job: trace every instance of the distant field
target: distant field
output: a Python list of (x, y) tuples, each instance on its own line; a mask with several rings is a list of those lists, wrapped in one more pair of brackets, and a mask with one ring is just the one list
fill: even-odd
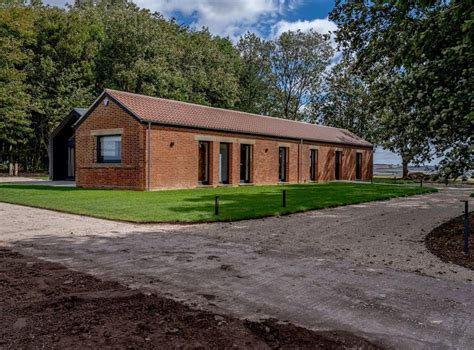
[[(401, 176), (392, 176), (378, 175), (374, 175), (374, 182), (377, 183), (401, 184), (418, 184), (421, 182), (418, 180), (403, 180)], [(474, 185), (474, 179), (470, 178), (466, 181), (462, 181), (460, 178), (454, 182), (451, 179), (449, 182), (451, 185), (452, 183), (461, 184)], [(443, 182), (433, 182), (434, 183), (443, 184)], [(430, 183), (431, 183), (431, 181), (424, 181)]]
[(377, 183), (394, 184), (415, 184), (420, 182), (416, 180), (404, 180), (399, 176), (390, 176), (392, 177), (386, 176), (374, 176), (373, 182)]

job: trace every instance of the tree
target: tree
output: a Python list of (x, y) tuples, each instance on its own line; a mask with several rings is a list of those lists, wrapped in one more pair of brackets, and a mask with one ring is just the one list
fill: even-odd
[(20, 6), (15, 6), (5, 9), (0, 7), (0, 124), (0, 161), (18, 162), (22, 154), (22, 148), (26, 143), (30, 133), (29, 110), (30, 99), (27, 92), (26, 77), (24, 70), (30, 59), (29, 46), (34, 42), (33, 15), (31, 9)]
[(28, 2), (27, 0), (3, 0), (0, 4), (0, 8), (8, 8), (14, 6), (25, 6), (29, 3)]
[(238, 100), (239, 94), (238, 76), (239, 64), (239, 56), (229, 39), (212, 36), (206, 28), (204, 29), (180, 35), (180, 45), (176, 48), (183, 85), (185, 89), (185, 100), (191, 102), (223, 108), (233, 108)]
[(0, 7), (0, 110), (1, 116), (0, 127), (1, 159), (15, 155), (28, 170), (46, 170), (49, 134), (72, 108), (89, 106), (104, 88), (115, 88), (128, 91), (227, 108), (233, 107), (239, 98), (239, 78), (240, 58), (238, 52), (228, 39), (211, 35), (207, 29), (195, 30), (164, 19), (160, 14), (140, 9), (131, 2), (124, 0), (89, 0), (77, 2), (66, 10), (42, 5), (37, 0), (27, 5), (19, 0)]
[(74, 5), (76, 8), (83, 7), (97, 6), (102, 7), (112, 7), (125, 6), (131, 3), (131, 1), (127, 0), (75, 0)]
[(237, 44), (237, 48), (240, 54), (241, 62), (240, 77), (239, 81), (240, 89), (239, 101), (236, 107), (240, 110), (247, 112), (259, 114), (270, 114), (274, 104), (272, 98), (274, 94), (275, 76), (272, 71), (271, 57), (274, 46), (273, 42), (264, 40), (253, 33), (249, 32), (242, 36)]
[(73, 107), (87, 106), (92, 102), (99, 91), (96, 86), (96, 60), (103, 37), (103, 33), (98, 17), (73, 9), (67, 12), (58, 8), (43, 7), (35, 10), (37, 14), (35, 25), (36, 42), (32, 49), (33, 57), (30, 65), (26, 67), (28, 85), (31, 98), (31, 125), (33, 129), (33, 135), (29, 141), (30, 151), (25, 163), (34, 171), (46, 168), (49, 134), (70, 111)]
[(364, 138), (370, 141), (374, 141), (374, 115), (369, 111), (370, 99), (368, 88), (366, 83), (355, 73), (353, 67), (355, 63), (347, 59), (344, 59), (334, 66), (326, 76), (322, 93), (314, 96), (311, 105), (311, 118), (320, 123), (329, 126), (347, 129)]
[(377, 80), (368, 85), (357, 73), (355, 59), (346, 56), (336, 65), (332, 69), (326, 79), (326, 86), (323, 92), (312, 104), (312, 111), (316, 116), (318, 121), (325, 125), (347, 129), (372, 142), (381, 145), (386, 149), (401, 155), (403, 172), (403, 178), (408, 176), (408, 165), (430, 157), (432, 154), (428, 138), (423, 132), (427, 127), (422, 128), (416, 113), (415, 102), (411, 101), (405, 85), (407, 80), (403, 74), (394, 72), (386, 72), (378, 76)]
[(124, 8), (109, 9), (104, 19), (105, 41), (102, 46), (97, 60), (98, 70), (97, 75), (99, 86), (115, 88), (128, 91), (221, 107), (232, 107), (238, 99), (238, 54), (229, 40), (212, 36), (207, 29), (192, 31), (171, 21), (166, 21), (160, 14), (152, 14), (147, 10), (141, 10), (131, 5)]
[(168, 56), (165, 51), (168, 47), (160, 48), (160, 44), (170, 44), (163, 39), (165, 31), (165, 19), (158, 16), (152, 16), (148, 10), (141, 10), (131, 5), (124, 8), (101, 9), (91, 8), (86, 11), (93, 15), (97, 13), (102, 17), (102, 26), (105, 38), (97, 58), (97, 81), (100, 88), (108, 87), (138, 93), (160, 93), (160, 87), (164, 85), (163, 76), (166, 69), (166, 60)]
[(2, 3), (0, 21), (0, 111), (2, 118), (0, 126), (1, 157), (15, 155), (29, 171), (44, 170), (47, 166), (49, 134), (72, 108), (89, 106), (104, 88), (114, 88), (122, 90), (224, 108), (235, 108), (249, 112), (268, 114), (298, 120), (309, 120), (307, 106), (321, 87), (322, 75), (332, 56), (332, 51), (328, 37), (314, 32), (289, 32), (272, 41), (262, 40), (251, 34), (246, 35), (235, 48), (230, 39), (212, 35), (206, 28), (194, 30), (173, 20), (166, 20), (162, 15), (139, 8), (128, 0), (78, 0), (74, 5), (64, 9), (42, 5), (40, 0), (28, 2), (11, 0), (9, 6)]
[[(472, 47), (472, 30), (474, 9), (468, 2), (459, 0), (455, 1), (404, 2), (393, 1), (357, 2), (344, 2), (338, 1), (329, 18), (338, 24), (337, 41), (346, 56), (356, 57), (358, 64), (357, 71), (369, 85), (373, 85), (372, 91), (379, 89), (373, 96), (377, 103), (386, 107), (390, 110), (396, 110), (400, 102), (392, 98), (397, 94), (385, 94), (392, 89), (390, 85), (380, 83), (380, 78), (387, 74), (393, 75), (393, 79), (382, 79), (382, 82), (392, 82), (395, 78), (398, 87), (403, 87), (404, 110), (409, 111), (411, 128), (409, 132), (418, 138), (417, 144), (429, 144), (438, 155), (472, 168), (462, 157), (473, 153), (471, 147), (474, 122), (472, 107), (474, 84), (474, 69), (472, 65), (474, 54)], [(417, 155), (420, 161), (429, 160), (434, 152), (423, 152)], [(409, 129), (392, 130), (399, 135)]]
[(311, 100), (311, 96), (318, 93), (321, 87), (322, 81), (322, 74), (328, 65), (333, 54), (328, 35), (322, 35), (312, 30), (305, 33), (299, 30), (295, 32), (289, 31), (282, 34), (275, 42), (275, 48), (271, 56), (272, 66), (272, 70), (276, 77), (277, 102), (279, 103), (277, 116), (294, 120), (301, 120), (306, 118), (304, 109)]
[(367, 106), (368, 113), (377, 116), (373, 125), (374, 141), (385, 148), (400, 155), (402, 160), (402, 174), (403, 178), (407, 178), (408, 174), (408, 164), (413, 163), (418, 164), (432, 157), (433, 153), (432, 147), (428, 135), (429, 125), (429, 121), (419, 116), (418, 109), (420, 108), (417, 101), (413, 100), (409, 88), (407, 88), (407, 78), (402, 74), (387, 73), (379, 78), (380, 79), (371, 86), (372, 90), (370, 94), (371, 100)]

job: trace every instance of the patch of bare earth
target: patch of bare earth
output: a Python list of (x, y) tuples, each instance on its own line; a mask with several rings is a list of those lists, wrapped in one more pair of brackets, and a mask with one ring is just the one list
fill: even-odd
[(463, 233), (464, 227), (464, 217), (460, 216), (445, 223), (436, 228), (427, 235), (425, 241), (426, 245), (430, 252), (439, 257), (442, 261), (455, 264), (474, 270), (474, 247), (472, 229), (474, 226), (474, 216), (471, 212), (469, 218), (470, 222), (471, 232), (469, 243), (469, 253), (465, 254), (463, 250), (464, 242), (464, 237)]
[(312, 349), (316, 348), (333, 349), (376, 349), (381, 348), (360, 337), (344, 332), (316, 332), (289, 324), (283, 324), (273, 320), (253, 322), (193, 309), (181, 303), (155, 295), (146, 295), (138, 291), (129, 289), (115, 282), (102, 281), (89, 275), (69, 270), (59, 264), (47, 262), (0, 248), (0, 348), (10, 349), (27, 348), (65, 348), (69, 349), (98, 348), (120, 348), (133, 349), (156, 348), (203, 348), (222, 349), (229, 348)]

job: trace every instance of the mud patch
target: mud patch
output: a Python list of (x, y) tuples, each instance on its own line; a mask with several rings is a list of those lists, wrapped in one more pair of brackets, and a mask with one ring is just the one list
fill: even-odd
[(216, 349), (239, 348), (288, 348), (342, 348), (375, 349), (379, 347), (358, 336), (343, 332), (315, 332), (289, 324), (281, 324), (274, 320), (259, 322), (250, 322), (191, 308), (178, 302), (156, 295), (147, 295), (114, 282), (101, 281), (89, 275), (69, 270), (61, 265), (43, 261), (0, 248), (0, 348), (39, 348), (56, 349), (110, 348), (146, 349), (157, 348), (205, 348)]
[(472, 231), (474, 227), (474, 217), (473, 213), (470, 213), (470, 223), (471, 231), (469, 249), (469, 254), (464, 253), (463, 248), (464, 242), (463, 237), (464, 221), (463, 216), (458, 217), (443, 224), (432, 231), (426, 236), (425, 243), (429, 251), (440, 258), (442, 261), (455, 264), (474, 270), (474, 236)]
[(245, 321), (245, 325), (258, 337), (264, 339), (267, 344), (273, 349), (356, 349), (379, 349), (379, 347), (353, 335), (343, 332), (320, 332), (316, 334), (310, 330), (290, 324), (280, 323), (275, 319), (269, 319), (261, 322), (255, 322)]

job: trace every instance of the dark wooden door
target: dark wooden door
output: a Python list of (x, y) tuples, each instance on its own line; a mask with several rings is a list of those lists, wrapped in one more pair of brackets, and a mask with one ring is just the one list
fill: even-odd
[(340, 151), (336, 151), (335, 156), (335, 178), (336, 180), (340, 180), (341, 179), (342, 157), (342, 152)]
[(360, 153), (356, 153), (356, 179), (359, 180), (361, 179), (362, 175), (362, 154)]
[(199, 150), (198, 171), (198, 183), (201, 184), (209, 184), (209, 142), (208, 142), (203, 141), (199, 142)]
[(311, 149), (310, 152), (310, 180), (312, 181), (316, 181), (317, 179), (317, 150), (315, 149)]
[(287, 168), (288, 156), (288, 152), (286, 147), (280, 147), (279, 150), (279, 181), (282, 182), (286, 182), (288, 181), (287, 176)]
[(229, 182), (229, 153), (230, 145), (227, 143), (220, 143), (219, 162), (219, 182), (223, 184), (228, 184)]
[(241, 144), (240, 147), (240, 182), (243, 183), (250, 183), (250, 179), (251, 159), (251, 146), (246, 144)]

